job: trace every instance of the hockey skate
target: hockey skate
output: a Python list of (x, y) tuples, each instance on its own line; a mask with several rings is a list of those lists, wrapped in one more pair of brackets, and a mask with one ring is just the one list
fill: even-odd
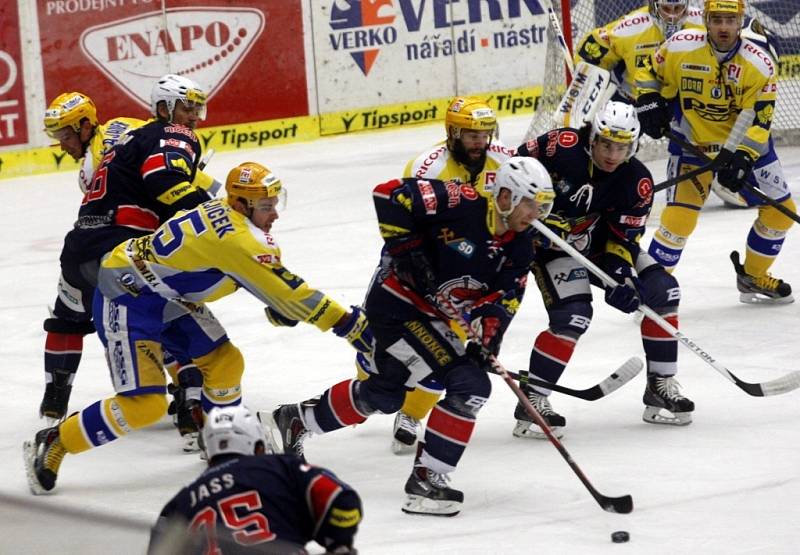
[(168, 391), (173, 394), (175, 400), (169, 404), (168, 413), (173, 415), (173, 423), (180, 433), (183, 443), (183, 451), (187, 453), (193, 453), (202, 452), (199, 436), (199, 433), (203, 419), (201, 404), (199, 400), (187, 398), (185, 389), (170, 384)]
[(424, 442), (417, 442), (417, 453), (413, 470), (405, 485), (406, 499), (403, 504), (402, 511), (406, 513), (440, 516), (454, 516), (459, 513), (464, 499), (463, 492), (448, 487), (449, 476), (445, 474), (439, 474), (424, 466), (420, 461), (420, 457), (424, 448)]
[(749, 304), (788, 304), (794, 302), (791, 286), (780, 279), (773, 277), (768, 273), (763, 276), (757, 277), (745, 273), (743, 265), (740, 264), (738, 251), (733, 251), (730, 256), (737, 275), (737, 288), (740, 293), (740, 301)]
[(393, 431), (392, 452), (398, 455), (413, 453), (416, 447), (416, 443), (418, 438), (419, 420), (416, 419), (402, 412), (397, 412), (395, 418)]
[(647, 385), (643, 397), (643, 401), (646, 406), (643, 415), (643, 420), (649, 423), (684, 426), (692, 422), (691, 414), (694, 409), (694, 403), (679, 393), (679, 384), (673, 376), (661, 376), (650, 373), (647, 378)]
[(40, 430), (36, 435), (33, 441), (27, 441), (23, 443), (23, 453), (28, 484), (31, 491), (35, 496), (45, 494), (53, 489), (55, 485), (59, 468), (62, 461), (67, 452), (60, 441), (58, 426)]
[(54, 426), (66, 416), (71, 389), (70, 378), (74, 375), (67, 371), (60, 369), (56, 369), (53, 373), (53, 380), (46, 384), (43, 399), (39, 408), (40, 417), (45, 419), (48, 426)]
[[(554, 436), (560, 439), (563, 435), (563, 428), (565, 427), (566, 421), (564, 417), (553, 410), (549, 400), (548, 396), (540, 394), (527, 387), (525, 391), (531, 403), (534, 407), (544, 419), (552, 431)], [(514, 429), (512, 433), (516, 437), (530, 439), (547, 439), (546, 435), (538, 425), (534, 422), (532, 417), (527, 413), (521, 402), (518, 402), (514, 413), (514, 417), (517, 421)]]
[(267, 440), (273, 452), (277, 454), (283, 453), (296, 455), (305, 460), (303, 442), (310, 433), (306, 427), (301, 414), (302, 403), (281, 405), (272, 412), (261, 411), (257, 413), (259, 419), (267, 428)]

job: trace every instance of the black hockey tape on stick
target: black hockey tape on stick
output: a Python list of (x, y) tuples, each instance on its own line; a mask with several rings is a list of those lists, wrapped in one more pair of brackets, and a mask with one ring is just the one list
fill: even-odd
[[(686, 347), (742, 390), (752, 396), (766, 396), (786, 393), (800, 387), (800, 371), (793, 371), (779, 378), (767, 382), (755, 383), (749, 383), (740, 379), (721, 364), (702, 348), (672, 325), (647, 305), (641, 304), (638, 310)], [(617, 286), (617, 282), (563, 239), (552, 231), (542, 221), (536, 220), (532, 223), (535, 228), (586, 268), (602, 281), (607, 286)]]
[(215, 150), (212, 148), (207, 151), (198, 164), (198, 169), (201, 171), (205, 169), (210, 160), (215, 154)]
[[(488, 358), (493, 367), (518, 398), (528, 414), (541, 429), (600, 506), (607, 512), (626, 514), (633, 510), (633, 501), (630, 495), (618, 497), (609, 497), (602, 494), (597, 491), (563, 445), (555, 435), (550, 427), (525, 394), (515, 382), (509, 373), (493, 354), (489, 354)], [(445, 296), (438, 292), (435, 300), (440, 311), (450, 319), (455, 320), (467, 335), (470, 340), (480, 343), (475, 331), (466, 322), (461, 314)]]

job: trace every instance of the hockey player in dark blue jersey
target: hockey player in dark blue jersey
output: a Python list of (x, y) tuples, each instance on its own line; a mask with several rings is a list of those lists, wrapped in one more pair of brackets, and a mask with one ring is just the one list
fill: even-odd
[(193, 482), (185, 487), (166, 504), (151, 535), (149, 552), (212, 553), (227, 555), (235, 553), (306, 554), (305, 545), (312, 540), (323, 546), (328, 554), (355, 555), (354, 538), (362, 516), (361, 502), (357, 493), (328, 470), (309, 465), (297, 456), (265, 454), (264, 430), (254, 414), (242, 405), (212, 409), (202, 431), (209, 467)]
[[(116, 138), (116, 146), (105, 152), (91, 175), (83, 174), (85, 190), (75, 227), (66, 235), (60, 258), (61, 272), (53, 314), (43, 323), (47, 334), (45, 350), (46, 387), (39, 413), (51, 424), (66, 416), (73, 380), (79, 366), (84, 336), (94, 332), (91, 307), (99, 259), (120, 242), (152, 231), (165, 219), (181, 209), (192, 207), (210, 197), (206, 192), (195, 187), (196, 167), (200, 159), (200, 144), (191, 129), (205, 113), (205, 93), (191, 79), (167, 74), (155, 83), (151, 94), (152, 108), (156, 120)], [(94, 105), (88, 97), (76, 93), (62, 102), (53, 102), (44, 119), (48, 130), (54, 138), (68, 132), (75, 136), (75, 128), (85, 133), (88, 125), (97, 121)], [(205, 176), (196, 183), (211, 187), (213, 179)], [(86, 145), (72, 153), (77, 156)]]
[[(548, 215), (553, 196), (551, 180), (539, 161), (513, 157), (500, 166), (491, 196), (482, 196), (469, 184), (412, 178), (393, 180), (375, 187), (373, 194), (380, 230), (386, 246), (380, 268), (367, 293), (365, 308), (375, 340), (374, 361), (376, 372), (363, 382), (349, 378), (327, 389), (318, 400), (281, 406), (261, 418), (270, 425), (275, 448), (302, 455), (304, 438), (310, 433), (324, 433), (363, 422), (373, 413), (392, 414), (400, 409), (406, 393), (425, 377), (434, 377), (447, 391), (430, 412), (423, 442), (419, 442), (413, 470), (406, 483), (404, 512), (450, 516), (459, 513), (464, 494), (447, 486), (446, 475), (454, 470), (472, 434), (477, 414), (490, 395), (491, 385), (485, 369), (484, 351), (497, 354), (503, 334), (522, 298), (533, 253), (530, 225), (535, 218)], [(442, 305), (466, 314), (482, 343), (466, 347), (448, 325), (450, 319), (441, 313)]]
[[(544, 165), (553, 180), (556, 197), (553, 211), (547, 222), (577, 249), (619, 282), (618, 286), (605, 289), (605, 301), (625, 313), (634, 312), (643, 301), (677, 328), (680, 289), (677, 281), (638, 246), (653, 202), (653, 181), (649, 170), (635, 157), (640, 130), (634, 107), (620, 102), (610, 102), (599, 111), (592, 124), (578, 130), (567, 128), (555, 129), (519, 147), (518, 155), (535, 157)], [(602, 286), (581, 264), (556, 247), (550, 248), (538, 249), (533, 271), (549, 317), (549, 327), (537, 336), (530, 358), (529, 373), (537, 378), (553, 383), (558, 381), (570, 359), (580, 336), (587, 331), (592, 317), (590, 283)], [(677, 341), (647, 317), (641, 322), (641, 335), (647, 362), (647, 384), (643, 398), (645, 406), (643, 417), (646, 422), (682, 425), (690, 423), (694, 404), (679, 393), (677, 380)], [(559, 435), (565, 424), (565, 418), (554, 411), (548, 399), (549, 390), (527, 385), (526, 391), (532, 403)], [(546, 437), (519, 404), (514, 414), (517, 422), (513, 433), (516, 437)]]

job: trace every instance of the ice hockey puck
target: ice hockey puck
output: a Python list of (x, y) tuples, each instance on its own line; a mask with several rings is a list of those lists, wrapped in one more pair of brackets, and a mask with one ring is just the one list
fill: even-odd
[(624, 543), (629, 541), (630, 537), (629, 533), (626, 531), (616, 531), (611, 534), (611, 538), (614, 543)]

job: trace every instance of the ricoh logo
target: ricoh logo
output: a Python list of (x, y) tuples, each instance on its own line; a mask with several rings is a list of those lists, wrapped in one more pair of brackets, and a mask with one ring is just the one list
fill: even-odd
[(144, 106), (149, 107), (151, 86), (154, 80), (166, 73), (175, 73), (192, 79), (206, 89), (210, 98), (223, 86), (264, 30), (265, 18), (261, 10), (247, 8), (174, 8), (114, 21), (86, 29), (80, 37), (80, 48), (87, 58), (128, 94)]
[(329, 34), (332, 49), (349, 52), (351, 56), (365, 76), (368, 75), (379, 53), (381, 45), (396, 43), (398, 36), (397, 29), (391, 25), (394, 21), (395, 17), (392, 0), (345, 0), (343, 3), (337, 0), (332, 4), (330, 26), (336, 32)]

